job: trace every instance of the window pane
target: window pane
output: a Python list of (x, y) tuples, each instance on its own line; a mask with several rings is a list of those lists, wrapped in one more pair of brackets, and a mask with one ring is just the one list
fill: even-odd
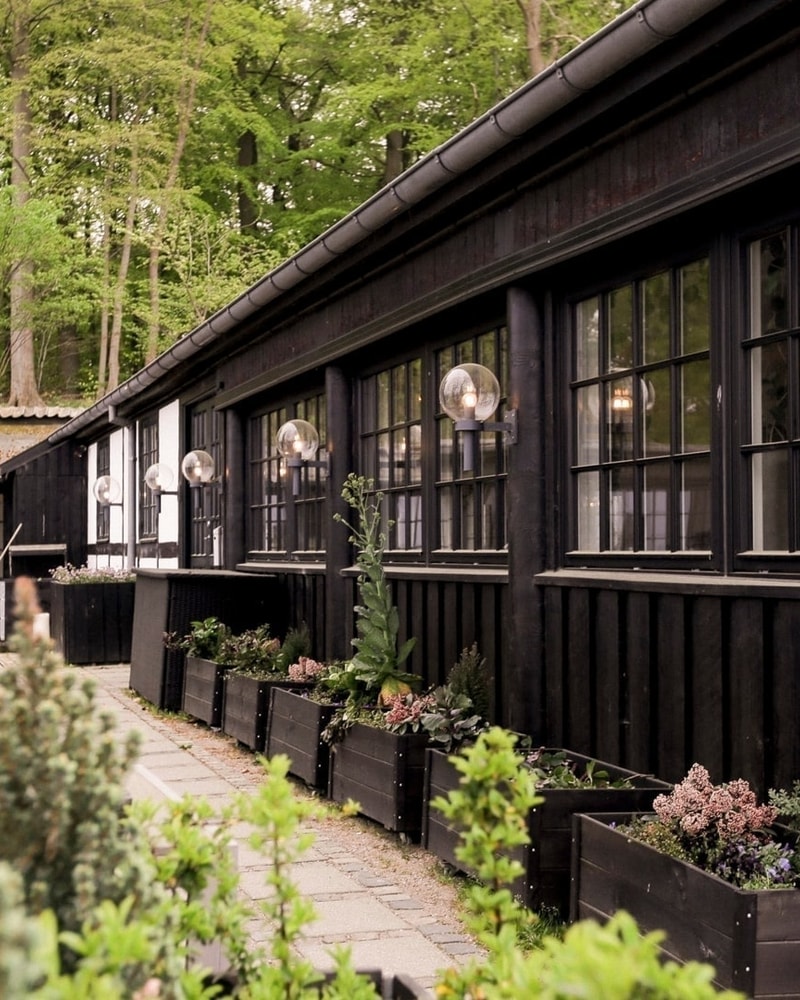
[(702, 259), (684, 267), (680, 272), (682, 353), (686, 354), (708, 350), (710, 323), (708, 259)]
[(420, 420), (422, 411), (422, 370), (421, 359), (416, 359), (410, 364), (409, 376), (410, 380), (409, 393), (409, 420)]
[(460, 492), (460, 538), (457, 542), (458, 549), (471, 549), (476, 547), (475, 504), (475, 494), (474, 487), (471, 483), (462, 485)]
[(643, 421), (643, 452), (646, 457), (667, 456), (671, 451), (671, 393), (670, 370), (665, 368), (651, 371), (641, 381)]
[(453, 487), (448, 487), (439, 490), (439, 520), (440, 532), (439, 547), (443, 549), (453, 549), (453, 499), (452, 497)]
[(633, 396), (633, 378), (629, 376), (614, 380), (607, 384), (607, 410), (609, 423), (608, 444), (610, 461), (619, 461), (633, 458), (634, 401)]
[(789, 383), (788, 342), (782, 341), (751, 350), (751, 395), (752, 399), (751, 430), (751, 443), (765, 443), (789, 440)]
[(711, 481), (710, 460), (706, 458), (692, 459), (682, 464), (682, 477), (680, 499), (680, 548), (684, 550), (711, 550)]
[(599, 410), (600, 388), (597, 384), (576, 390), (577, 422), (577, 449), (576, 464), (581, 465), (596, 464), (599, 460)]
[(757, 551), (772, 550), (786, 551), (790, 548), (788, 508), (789, 488), (789, 455), (785, 449), (751, 455), (753, 519), (753, 549)]
[(454, 480), (455, 436), (453, 420), (447, 418), (440, 420), (438, 424), (440, 439), (440, 479), (447, 481)]
[(667, 271), (648, 279), (642, 283), (643, 307), (643, 356), (646, 363), (665, 360), (670, 356), (670, 277)]
[(379, 464), (377, 480), (376, 486), (381, 489), (387, 488), (390, 484), (390, 471), (389, 467), (392, 458), (391, 453), (391, 441), (388, 432), (377, 435), (378, 464)]
[(632, 337), (633, 333), (632, 310), (632, 287), (628, 285), (611, 292), (609, 296), (609, 342), (608, 347), (609, 371), (631, 367), (633, 363)]
[(390, 376), (389, 372), (383, 371), (377, 377), (377, 428), (387, 428), (390, 423)]
[(780, 233), (753, 244), (751, 249), (752, 295), (753, 303), (752, 328), (752, 336), (756, 337), (787, 329), (789, 325), (788, 300), (787, 233)]
[(648, 465), (644, 472), (643, 509), (644, 523), (644, 549), (652, 551), (666, 551), (670, 549), (669, 526), (670, 468), (666, 462), (652, 465)]
[(576, 309), (576, 344), (575, 377), (579, 380), (596, 376), (599, 372), (599, 299), (594, 297), (577, 304)]
[(421, 456), (421, 426), (418, 424), (412, 424), (408, 429), (409, 453), (407, 459), (408, 483), (421, 483), (422, 479)]
[(710, 401), (711, 391), (709, 362), (706, 360), (682, 365), (679, 370), (681, 382), (681, 410), (682, 426), (681, 451), (709, 450), (711, 439), (711, 412)]
[(406, 395), (406, 371), (405, 366), (398, 366), (392, 370), (392, 398), (393, 408), (392, 423), (398, 423), (407, 420)]
[(600, 476), (599, 472), (582, 473), (576, 477), (578, 502), (577, 545), (580, 550), (597, 552), (600, 548), (599, 528), (600, 524)]
[(634, 471), (632, 467), (624, 467), (619, 469), (612, 469), (609, 478), (609, 549), (616, 551), (626, 551), (634, 549)]

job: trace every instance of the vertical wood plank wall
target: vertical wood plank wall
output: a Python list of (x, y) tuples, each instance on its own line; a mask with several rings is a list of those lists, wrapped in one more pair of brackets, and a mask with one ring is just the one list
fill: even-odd
[(548, 585), (544, 591), (547, 743), (583, 752), (672, 782), (680, 779), (695, 760), (705, 765), (716, 781), (745, 776), (763, 795), (770, 787), (789, 786), (800, 776), (800, 680), (800, 598), (781, 593), (754, 596), (744, 583), (738, 595), (731, 586), (719, 595)]

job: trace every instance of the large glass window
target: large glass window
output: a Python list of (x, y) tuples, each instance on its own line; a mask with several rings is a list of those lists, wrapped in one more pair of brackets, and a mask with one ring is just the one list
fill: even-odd
[(385, 497), (383, 512), (387, 520), (388, 548), (396, 550), (419, 550), (423, 547), (422, 474), (422, 405), (423, 391), (421, 358), (414, 358), (361, 380), (362, 452), (364, 475), (372, 480)]
[(800, 550), (800, 526), (796, 512), (800, 496), (798, 485), (800, 473), (800, 417), (796, 403), (800, 389), (797, 367), (800, 363), (798, 301), (798, 260), (791, 230), (782, 230), (750, 243), (748, 258), (750, 297), (749, 324), (745, 334), (744, 347), (750, 394), (749, 430), (745, 437), (743, 448), (750, 486), (751, 508), (749, 548), (756, 552), (783, 552)]
[(324, 464), (306, 466), (301, 469), (301, 489), (297, 496), (291, 496), (291, 478), (276, 445), (277, 431), (285, 421), (294, 418), (307, 420), (317, 428), (320, 441), (319, 454), (324, 454), (327, 436), (325, 394), (316, 394), (287, 405), (276, 407), (254, 417), (250, 424), (249, 442), (250, 550), (271, 553), (286, 553), (294, 551), (313, 552), (325, 550), (327, 470)]
[(156, 538), (158, 529), (158, 498), (146, 485), (144, 481), (144, 473), (150, 466), (158, 461), (158, 424), (154, 417), (141, 422), (139, 426), (139, 464), (141, 471), (139, 482), (139, 538), (148, 539)]
[[(108, 541), (110, 537), (110, 519), (111, 507), (107, 504), (96, 503), (96, 536), (98, 541)], [(105, 475), (110, 475), (110, 439), (106, 437), (97, 442), (97, 461), (96, 474), (98, 478)]]
[(577, 303), (573, 309), (574, 343), (571, 387), (572, 409), (572, 482), (575, 514), (570, 546), (573, 550), (593, 552), (700, 552), (711, 547), (711, 404), (709, 270), (706, 258), (606, 290)]
[[(507, 544), (505, 508), (506, 454), (502, 432), (484, 431), (479, 434), (479, 445), (476, 451), (474, 472), (463, 473), (459, 452), (459, 445), (452, 420), (439, 409), (437, 404), (437, 432), (439, 465), (437, 475), (438, 548), (442, 550), (503, 550)], [(437, 387), (448, 370), (456, 365), (471, 362), (483, 365), (495, 373), (500, 384), (502, 394), (495, 420), (500, 423), (505, 405), (508, 382), (508, 338), (506, 327), (498, 327), (438, 351), (435, 366)]]
[[(221, 524), (221, 492), (218, 483), (211, 486), (192, 488), (188, 490), (189, 508), (189, 535), (192, 564), (196, 566), (211, 565), (217, 548), (216, 533)], [(189, 449), (207, 451), (214, 461), (215, 478), (220, 479), (224, 468), (222, 441), (223, 418), (221, 413), (214, 409), (210, 401), (192, 408), (189, 419)]]

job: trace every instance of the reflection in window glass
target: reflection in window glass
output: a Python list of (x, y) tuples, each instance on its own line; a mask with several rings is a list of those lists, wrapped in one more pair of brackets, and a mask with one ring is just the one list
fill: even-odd
[(707, 351), (709, 346), (710, 316), (710, 298), (708, 262), (705, 258), (684, 267), (680, 270), (682, 353), (686, 354)]
[(787, 232), (782, 232), (754, 243), (751, 248), (751, 279), (753, 290), (753, 308), (751, 336), (756, 337), (785, 330), (789, 327), (788, 304)]
[(668, 551), (671, 490), (669, 464), (665, 462), (648, 465), (644, 471), (643, 506), (644, 528), (644, 549), (650, 551)]
[(580, 380), (596, 376), (599, 371), (599, 299), (595, 297), (579, 303), (576, 307), (576, 348), (575, 352), (576, 364), (575, 378)]
[(682, 463), (682, 477), (680, 497), (681, 548), (685, 550), (709, 550), (711, 546), (711, 477), (710, 462), (708, 458), (697, 458)]
[(686, 451), (709, 450), (711, 435), (711, 423), (710, 400), (711, 395), (709, 362), (705, 360), (679, 366), (682, 395), (682, 450)]
[(670, 342), (670, 272), (664, 272), (642, 281), (643, 309), (643, 327), (644, 361), (648, 363), (666, 360), (671, 355)]
[(599, 529), (600, 495), (600, 477), (599, 472), (582, 473), (576, 477), (578, 508), (577, 528), (578, 534), (577, 548), (584, 551), (596, 551), (600, 549)]
[(608, 297), (609, 309), (608, 332), (609, 339), (608, 358), (609, 371), (628, 368), (633, 364), (633, 327), (632, 304), (632, 286), (626, 285), (611, 292)]
[(788, 342), (779, 341), (751, 350), (752, 443), (770, 443), (789, 440), (789, 379)]
[(606, 409), (609, 423), (608, 444), (608, 457), (612, 462), (633, 458), (634, 410), (633, 379), (629, 376), (621, 379), (616, 379), (607, 383)]
[(629, 467), (613, 468), (609, 476), (609, 548), (613, 551), (628, 551), (634, 549), (635, 512), (633, 468)]
[(643, 426), (643, 454), (648, 457), (662, 457), (671, 453), (671, 418), (672, 414), (670, 369), (666, 367), (650, 371), (641, 381)]
[(580, 388), (576, 392), (577, 422), (577, 435), (578, 447), (577, 460), (580, 465), (595, 464), (599, 459), (599, 409), (600, 387), (596, 384)]
[(789, 547), (789, 521), (788, 512), (789, 490), (789, 454), (787, 450), (781, 449), (752, 454), (753, 549), (757, 551), (786, 551)]

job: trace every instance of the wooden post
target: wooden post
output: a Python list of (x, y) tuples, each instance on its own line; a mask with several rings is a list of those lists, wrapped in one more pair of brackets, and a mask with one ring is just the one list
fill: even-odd
[(352, 437), (352, 406), (350, 384), (342, 371), (334, 366), (326, 369), (328, 490), (328, 520), (326, 553), (325, 612), (326, 629), (325, 656), (326, 660), (343, 659), (351, 654), (352, 622), (351, 582), (340, 574), (352, 563), (352, 556), (348, 539), (350, 533), (344, 524), (334, 521), (334, 514), (338, 513), (345, 517), (349, 516), (349, 509), (340, 494), (345, 478), (354, 468)]
[(231, 408), (224, 412), (225, 454), (225, 466), (223, 478), (222, 513), (223, 537), (223, 564), (226, 569), (232, 569), (245, 558), (245, 523), (247, 516), (247, 502), (245, 486), (244, 431), (239, 413), (235, 409)]
[(530, 734), (536, 742), (545, 743), (544, 708), (543, 613), (541, 596), (533, 575), (545, 568), (545, 519), (544, 482), (545, 420), (544, 379), (544, 334), (540, 305), (529, 291), (514, 286), (507, 292), (507, 319), (509, 331), (510, 359), (509, 407), (518, 410), (518, 443), (509, 448), (508, 502), (509, 592), (510, 617), (506, 655), (500, 688), (506, 719), (500, 720), (512, 730)]

